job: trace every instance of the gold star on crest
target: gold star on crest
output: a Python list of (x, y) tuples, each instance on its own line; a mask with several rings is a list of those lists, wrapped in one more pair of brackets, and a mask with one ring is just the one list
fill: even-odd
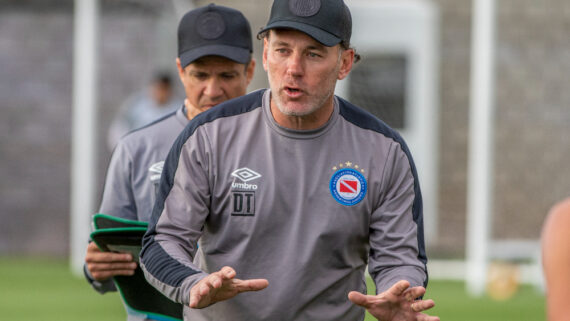
[(343, 168), (353, 168), (357, 170), (362, 173), (366, 172), (365, 171), (364, 169), (360, 168), (360, 166), (349, 161), (347, 161), (343, 163), (339, 163), (339, 164), (332, 167), (332, 170), (336, 171), (337, 170)]

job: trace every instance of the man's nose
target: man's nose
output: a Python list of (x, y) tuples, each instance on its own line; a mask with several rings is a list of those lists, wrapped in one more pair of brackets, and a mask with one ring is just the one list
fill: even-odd
[(304, 74), (304, 65), (303, 56), (299, 53), (295, 52), (289, 56), (286, 63), (287, 69), (287, 73), (288, 75), (296, 77), (301, 76)]
[(222, 91), (221, 81), (216, 77), (211, 77), (207, 82), (204, 90), (204, 94), (210, 97), (211, 97), (215, 98), (223, 95), (223, 89)]

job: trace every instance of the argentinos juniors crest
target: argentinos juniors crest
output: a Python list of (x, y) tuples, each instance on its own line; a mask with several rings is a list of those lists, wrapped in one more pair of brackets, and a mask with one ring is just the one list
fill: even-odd
[(367, 183), (365, 178), (363, 175), (364, 170), (359, 167), (359, 166), (347, 161), (333, 167), (334, 173), (330, 180), (329, 187), (333, 198), (339, 203), (343, 205), (350, 206), (358, 204), (363, 199), (366, 194), (367, 188)]

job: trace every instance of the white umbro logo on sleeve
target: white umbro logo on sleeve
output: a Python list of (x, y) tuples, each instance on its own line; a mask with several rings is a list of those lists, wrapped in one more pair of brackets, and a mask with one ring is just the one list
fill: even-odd
[(151, 165), (148, 170), (149, 171), (149, 175), (150, 181), (154, 183), (159, 181), (163, 170), (164, 165), (164, 161), (160, 161)]

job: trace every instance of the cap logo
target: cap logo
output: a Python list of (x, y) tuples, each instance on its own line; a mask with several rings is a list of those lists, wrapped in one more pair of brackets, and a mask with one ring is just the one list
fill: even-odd
[(289, 0), (289, 8), (292, 13), (298, 16), (303, 17), (309, 17), (314, 15), (318, 13), (321, 7), (321, 0)]
[(211, 40), (219, 38), (225, 31), (225, 25), (224, 21), (222, 17), (219, 13), (213, 12), (206, 12), (198, 17), (196, 24), (198, 34), (204, 39)]

